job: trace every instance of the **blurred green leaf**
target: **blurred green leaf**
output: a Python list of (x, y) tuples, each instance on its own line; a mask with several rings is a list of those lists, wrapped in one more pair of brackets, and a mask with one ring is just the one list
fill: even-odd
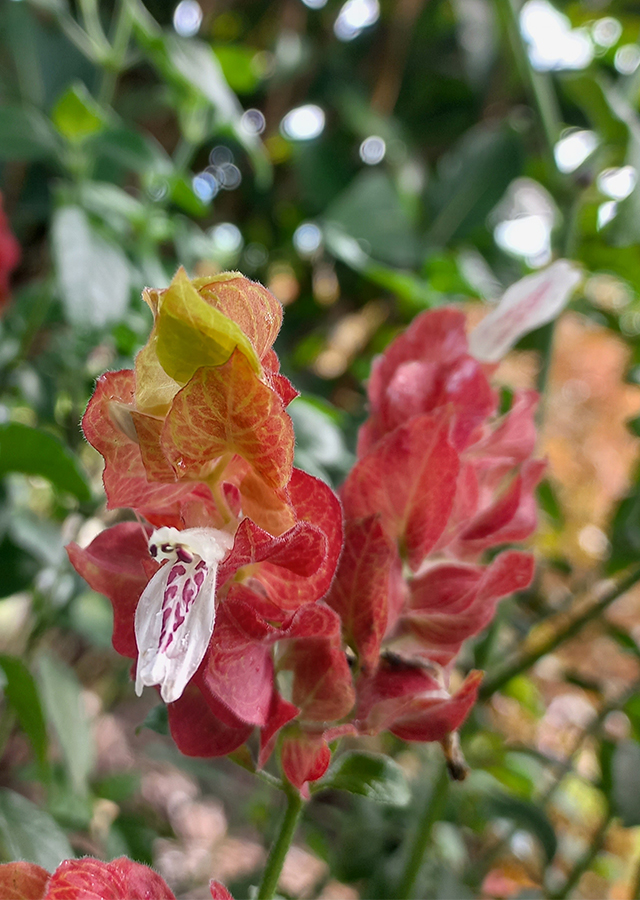
[(55, 104), (51, 114), (52, 121), (60, 134), (72, 143), (81, 143), (91, 136), (104, 129), (108, 120), (107, 114), (89, 93), (85, 85), (81, 82), (76, 82), (69, 86)]
[(411, 799), (411, 792), (404, 773), (398, 764), (388, 756), (376, 755), (355, 751), (348, 751), (338, 757), (325, 778), (318, 786), (317, 790), (336, 789), (362, 795), (382, 804), (399, 807), (407, 806)]
[(75, 598), (69, 611), (70, 622), (74, 629), (97, 647), (107, 649), (111, 647), (111, 638), (113, 627), (113, 614), (111, 604), (104, 596), (88, 590)]
[(523, 171), (523, 149), (521, 136), (509, 127), (482, 124), (470, 129), (459, 142), (438, 163), (438, 176), (429, 186), (428, 197), (433, 207), (433, 220), (427, 235), (427, 240), (430, 245), (442, 246), (465, 237), (477, 226), (484, 225), (487, 216), (500, 200), (511, 182)]
[(434, 305), (443, 298), (425, 282), (410, 272), (396, 270), (376, 262), (364, 251), (356, 239), (346, 233), (332, 221), (323, 224), (323, 235), (328, 250), (337, 258), (372, 282), (394, 294), (410, 314)]
[(47, 653), (42, 653), (37, 660), (38, 679), (46, 716), (55, 729), (71, 784), (78, 795), (87, 794), (89, 776), (93, 768), (94, 758), (94, 748), (92, 734), (82, 698), (82, 686), (71, 668), (58, 659)]
[(636, 483), (622, 500), (616, 509), (609, 534), (611, 549), (609, 558), (607, 562), (607, 571), (612, 574), (637, 561), (640, 557), (640, 484)]
[(343, 480), (353, 464), (353, 456), (346, 448), (342, 427), (330, 416), (331, 408), (323, 401), (299, 396), (287, 407), (293, 421), (296, 435), (295, 456), (295, 465), (331, 484), (339, 483)]
[(334, 200), (324, 212), (324, 219), (365, 246), (365, 252), (376, 260), (399, 267), (407, 267), (417, 264), (419, 253), (418, 240), (412, 224), (388, 175), (380, 170), (362, 171), (341, 195)]
[(56, 209), (52, 225), (52, 246), (60, 295), (67, 318), (75, 326), (84, 328), (91, 327), (98, 328), (121, 319), (129, 303), (131, 280), (131, 268), (126, 256), (119, 246), (106, 239), (93, 228), (86, 214), (80, 207), (69, 205)]
[(145, 727), (162, 735), (169, 735), (168, 712), (167, 707), (164, 703), (160, 703), (151, 709), (147, 715), (143, 723), (139, 726), (138, 730)]
[(560, 527), (564, 521), (564, 516), (556, 495), (555, 489), (548, 479), (544, 479), (539, 485), (537, 489), (537, 495), (539, 504), (555, 526)]
[(39, 568), (38, 564), (32, 555), (21, 548), (9, 537), (5, 536), (0, 543), (0, 597), (6, 597), (30, 587)]
[(39, 429), (13, 422), (0, 424), (0, 478), (12, 471), (30, 475), (36, 475), (48, 479), (58, 489), (73, 494), (79, 501), (88, 501), (91, 495), (87, 481), (78, 461), (71, 451), (52, 435)]
[(0, 160), (17, 160), (32, 161), (55, 156), (58, 148), (55, 135), (50, 123), (38, 110), (24, 107), (7, 105), (0, 108)]
[(557, 839), (552, 825), (544, 811), (532, 802), (503, 794), (495, 794), (489, 796), (487, 802), (488, 811), (489, 815), (513, 820), (521, 828), (528, 831), (539, 840), (548, 862), (552, 861), (557, 849)]
[(0, 789), (0, 841), (4, 861), (23, 860), (40, 865), (49, 871), (54, 871), (63, 860), (74, 857), (74, 852), (66, 836), (52, 817), (19, 794), (7, 789)]
[(0, 655), (0, 665), (6, 677), (6, 684), (4, 690), (6, 700), (16, 713), (21, 727), (32, 745), (42, 776), (46, 778), (48, 767), (48, 740), (45, 721), (36, 682), (26, 666), (17, 656)]
[(611, 763), (612, 800), (615, 813), (621, 818), (624, 827), (634, 827), (640, 824), (640, 745), (633, 740), (623, 740), (615, 746)]
[(216, 44), (213, 49), (225, 79), (231, 89), (238, 93), (252, 93), (257, 87), (260, 81), (260, 75), (255, 62), (256, 51), (244, 45)]

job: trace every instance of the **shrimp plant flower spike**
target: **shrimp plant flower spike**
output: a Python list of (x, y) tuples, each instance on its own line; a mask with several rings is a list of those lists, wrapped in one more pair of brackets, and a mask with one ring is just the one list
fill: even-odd
[(368, 385), (369, 416), (360, 430), (356, 462), (337, 496), (327, 484), (294, 466), (294, 429), (286, 407), (298, 394), (281, 372), (273, 345), (283, 319), (280, 303), (263, 287), (234, 272), (191, 280), (181, 268), (168, 288), (143, 292), (155, 320), (147, 343), (136, 357), (134, 369), (102, 374), (82, 421), (86, 438), (104, 458), (104, 485), (109, 509), (128, 508), (134, 513), (101, 532), (87, 547), (68, 546), (71, 562), (92, 588), (108, 596), (114, 608), (113, 648), (134, 661), (136, 693), (154, 686), (167, 706), (170, 732), (181, 753), (201, 757), (224, 757), (250, 742), (244, 755), (256, 769), (263, 768), (276, 748), (286, 788), (303, 799), (328, 770), (336, 737), (391, 733), (407, 741), (439, 741), (447, 748), (475, 702), (482, 673), (472, 671), (453, 693), (449, 679), (462, 644), (489, 624), (500, 598), (529, 585), (533, 572), (532, 554), (511, 546), (532, 534), (536, 523), (534, 492), (545, 463), (535, 457), (535, 392), (517, 392), (507, 414), (499, 415), (497, 393), (490, 381), (497, 359), (525, 332), (547, 320), (564, 304), (581, 276), (563, 260), (511, 287), (491, 314), (494, 319), (467, 338), (465, 313), (447, 306), (424, 312), (375, 360)]

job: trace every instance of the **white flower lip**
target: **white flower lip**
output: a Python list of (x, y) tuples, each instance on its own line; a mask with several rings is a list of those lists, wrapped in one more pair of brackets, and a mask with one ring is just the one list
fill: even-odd
[(170, 703), (178, 699), (197, 670), (207, 650), (215, 625), (215, 597), (218, 565), (233, 545), (233, 537), (226, 532), (211, 528), (196, 528), (181, 530), (169, 527), (163, 527), (153, 532), (149, 539), (149, 551), (151, 556), (164, 564), (151, 578), (140, 598), (135, 615), (135, 635), (139, 653), (136, 671), (136, 694), (141, 695), (144, 686), (159, 685), (163, 702)]
[(554, 319), (563, 309), (582, 277), (580, 270), (571, 262), (561, 258), (540, 272), (525, 277), (509, 287), (497, 305), (469, 335), (469, 353), (481, 362), (498, 362), (522, 336)]

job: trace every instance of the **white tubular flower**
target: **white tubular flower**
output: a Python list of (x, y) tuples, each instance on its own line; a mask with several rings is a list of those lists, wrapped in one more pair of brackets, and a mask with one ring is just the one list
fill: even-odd
[(163, 701), (169, 703), (178, 699), (201, 663), (212, 635), (215, 621), (215, 595), (218, 564), (233, 546), (233, 537), (227, 533), (213, 528), (195, 528), (180, 530), (170, 527), (163, 527), (154, 531), (149, 539), (149, 552), (158, 562), (167, 561), (153, 576), (140, 597), (135, 615), (135, 635), (139, 653), (136, 672), (136, 693), (140, 695), (144, 686), (159, 685)]
[(469, 353), (481, 362), (498, 362), (522, 336), (555, 318), (565, 306), (582, 277), (576, 266), (569, 261), (560, 259), (541, 272), (527, 276), (509, 287), (497, 305), (469, 335)]

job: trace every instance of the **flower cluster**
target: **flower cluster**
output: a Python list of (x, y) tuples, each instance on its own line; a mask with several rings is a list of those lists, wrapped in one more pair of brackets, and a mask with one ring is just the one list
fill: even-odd
[(471, 673), (453, 696), (448, 691), (449, 670), (463, 642), (489, 624), (499, 598), (526, 586), (532, 577), (532, 555), (508, 548), (482, 563), (484, 551), (527, 538), (535, 526), (534, 490), (544, 465), (532, 457), (535, 441), (533, 392), (518, 394), (506, 416), (497, 416), (497, 397), (488, 380), (496, 354), (565, 300), (580, 276), (562, 260), (543, 274), (525, 279), (506, 293), (490, 328), (483, 324), (472, 334), (470, 354), (463, 313), (447, 308), (423, 313), (375, 362), (369, 385), (370, 414), (359, 435), (358, 458), (341, 491), (342, 504), (326, 484), (293, 467), (294, 433), (285, 407), (297, 393), (280, 371), (272, 346), (281, 324), (281, 307), (267, 290), (236, 273), (191, 281), (181, 269), (167, 290), (144, 292), (155, 319), (149, 341), (137, 357), (134, 371), (109, 372), (100, 378), (83, 420), (84, 435), (105, 459), (104, 482), (109, 507), (132, 507), (139, 521), (124, 521), (100, 533), (88, 547), (69, 546), (70, 561), (95, 591), (105, 593), (114, 605), (114, 649), (136, 661), (136, 691), (155, 684), (167, 704), (171, 734), (183, 754), (207, 757), (225, 755), (239, 748), (257, 728), (261, 740), (257, 765), (264, 765), (279, 738), (284, 775), (304, 794), (330, 765), (330, 741), (343, 734), (374, 734), (387, 729), (402, 739), (449, 743), (475, 701), (481, 673)]
[[(20, 861), (0, 865), (0, 896), (12, 900), (114, 900), (175, 900), (175, 896), (161, 877), (148, 867), (124, 857), (106, 863), (92, 858), (64, 860), (52, 875), (40, 866), (30, 862)], [(211, 881), (210, 888), (213, 900), (230, 900), (230, 894), (220, 883)]]

